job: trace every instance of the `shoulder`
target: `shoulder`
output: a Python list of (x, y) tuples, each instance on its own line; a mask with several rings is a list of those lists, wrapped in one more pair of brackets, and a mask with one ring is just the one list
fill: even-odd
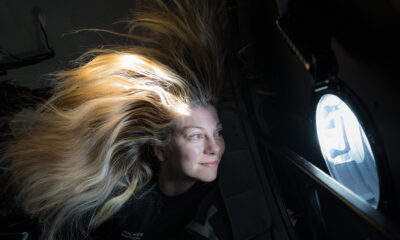
[(146, 230), (146, 226), (152, 224), (158, 212), (157, 207), (159, 204), (159, 200), (161, 196), (154, 183), (150, 183), (135, 193), (114, 216), (95, 230), (92, 235), (94, 239), (141, 239), (141, 238)]

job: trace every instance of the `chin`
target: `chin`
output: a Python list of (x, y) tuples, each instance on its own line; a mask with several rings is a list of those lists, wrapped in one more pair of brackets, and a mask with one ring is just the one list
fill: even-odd
[(217, 177), (217, 173), (215, 170), (215, 172), (207, 174), (205, 174), (199, 177), (198, 180), (202, 181), (203, 182), (210, 182), (214, 181)]

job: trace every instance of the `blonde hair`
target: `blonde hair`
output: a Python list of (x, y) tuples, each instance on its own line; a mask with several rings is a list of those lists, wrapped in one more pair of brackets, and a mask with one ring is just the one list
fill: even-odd
[(133, 39), (135, 44), (131, 46), (92, 50), (85, 54), (78, 60), (85, 63), (74, 69), (53, 74), (57, 83), (51, 98), (35, 112), (34, 116), (29, 119), (30, 126), (20, 129), (13, 142), (7, 144), (0, 163), (9, 167), (9, 187), (15, 191), (17, 201), (28, 215), (39, 220), (43, 226), (42, 238), (47, 239), (76, 238), (87, 237), (88, 233), (115, 214), (134, 193), (148, 182), (154, 171), (154, 161), (148, 147), (154, 145), (163, 146), (167, 145), (174, 127), (174, 120), (181, 114), (187, 114), (193, 106), (200, 104), (210, 104), (215, 102), (223, 76), (223, 64), (225, 57), (222, 39), (227, 17), (224, 3), (219, 1), (198, 1), (182, 0), (171, 1), (168, 6), (159, 0), (152, 2), (152, 6), (140, 6), (130, 23), (129, 33), (120, 35)]

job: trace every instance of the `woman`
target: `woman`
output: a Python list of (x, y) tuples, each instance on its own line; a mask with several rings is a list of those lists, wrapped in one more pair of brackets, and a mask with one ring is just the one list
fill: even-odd
[[(200, 182), (212, 182), (217, 177), (217, 169), (225, 147), (215, 106), (220, 85), (223, 78), (223, 68), (225, 56), (223, 40), (227, 17), (225, 4), (219, 1), (171, 1), (167, 4), (160, 0), (148, 5), (139, 6), (130, 25), (129, 34), (118, 34), (135, 40), (133, 46), (122, 46), (90, 51), (78, 60), (86, 63), (74, 69), (53, 74), (57, 81), (52, 97), (37, 110), (28, 128), (21, 129), (15, 140), (7, 146), (1, 160), (1, 165), (8, 165), (9, 189), (15, 190), (17, 202), (25, 214), (40, 222), (42, 239), (80, 239), (89, 237), (100, 238), (143, 239), (177, 237), (187, 234), (174, 232), (181, 228), (196, 229), (189, 221), (197, 214), (195, 208), (214, 187)], [(183, 205), (170, 207), (170, 202), (178, 202)], [(176, 211), (183, 213), (173, 218), (169, 217)], [(152, 228), (147, 224), (161, 224)], [(154, 205), (160, 203), (166, 206)]]

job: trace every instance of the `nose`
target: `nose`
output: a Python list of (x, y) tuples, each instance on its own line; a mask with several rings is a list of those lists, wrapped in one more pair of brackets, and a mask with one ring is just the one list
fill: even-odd
[(222, 148), (221, 143), (219, 143), (216, 139), (212, 138), (207, 138), (206, 145), (204, 149), (205, 154), (212, 155), (218, 155), (220, 153), (221, 149)]

